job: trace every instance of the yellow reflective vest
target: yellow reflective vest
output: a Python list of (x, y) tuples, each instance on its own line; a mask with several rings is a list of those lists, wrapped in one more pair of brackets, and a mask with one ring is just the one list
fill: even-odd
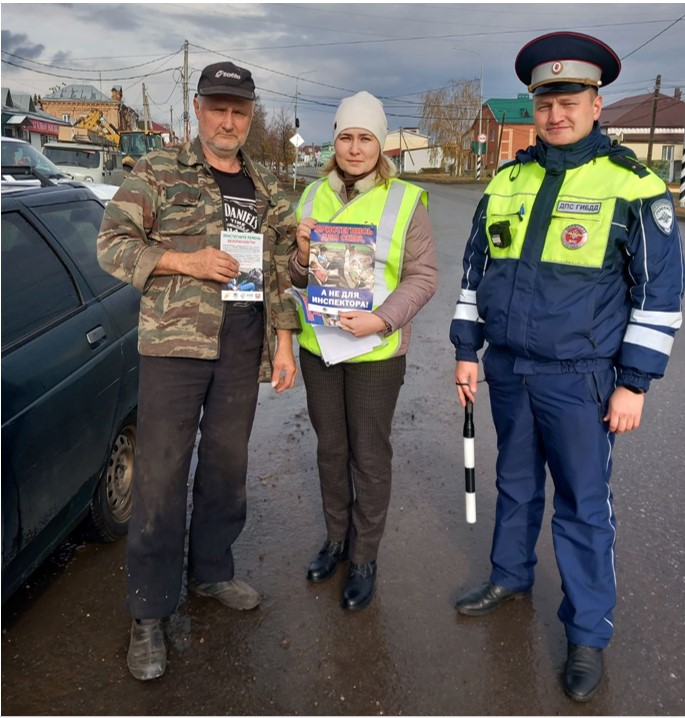
[[(376, 226), (376, 241), (373, 298), (373, 308), (380, 306), (387, 297), (399, 284), (402, 268), (406, 234), (419, 201), (428, 207), (427, 193), (419, 187), (398, 179), (390, 179), (356, 196), (345, 205), (329, 184), (326, 177), (309, 185), (302, 195), (296, 211), (298, 221), (305, 217), (313, 217), (321, 223), (354, 224), (368, 224)], [(401, 328), (386, 338), (382, 344), (366, 354), (347, 360), (351, 362), (379, 361), (388, 359), (395, 355), (401, 344)], [(306, 322), (303, 310), (297, 303), (302, 330), (297, 336), (300, 346), (321, 357), (321, 352), (313, 327)]]

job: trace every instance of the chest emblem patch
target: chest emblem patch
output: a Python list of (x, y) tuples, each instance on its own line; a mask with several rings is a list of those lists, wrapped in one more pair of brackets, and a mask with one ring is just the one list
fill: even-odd
[(651, 204), (651, 210), (653, 218), (657, 226), (662, 233), (667, 236), (670, 235), (673, 228), (674, 216), (672, 205), (667, 199), (660, 199)]
[(601, 209), (601, 202), (587, 202), (565, 201), (559, 201), (557, 204), (557, 212), (562, 213), (594, 214), (598, 214)]
[(562, 244), (568, 249), (574, 250), (580, 248), (585, 245), (588, 239), (588, 232), (584, 227), (578, 224), (568, 225), (562, 232), (561, 237)]

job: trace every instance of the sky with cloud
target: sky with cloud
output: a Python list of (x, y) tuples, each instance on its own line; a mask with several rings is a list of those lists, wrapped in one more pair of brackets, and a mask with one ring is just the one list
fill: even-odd
[(418, 126), (422, 94), (456, 80), (482, 78), (484, 98), (512, 98), (526, 90), (512, 70), (518, 50), (537, 35), (558, 30), (571, 30), (596, 36), (610, 45), (622, 60), (623, 68), (619, 79), (604, 90), (605, 105), (627, 96), (652, 93), (657, 75), (661, 75), (662, 93), (670, 95), (685, 85), (685, 3), (545, 3), (471, 4), (459, 3), (315, 4), (293, 3), (100, 3), (40, 4), (3, 2), (1, 15), (2, 85), (15, 92), (46, 95), (52, 87), (68, 84), (91, 84), (108, 96), (113, 85), (123, 87), (124, 101), (142, 114), (142, 86), (144, 82), (153, 119), (168, 124), (172, 113), (177, 133), (183, 110), (182, 74), (184, 41), (189, 41), (189, 108), (203, 66), (226, 59), (252, 70), (260, 98), (270, 114), (283, 110), (294, 118), (296, 94), (300, 133), (308, 144), (330, 140), (333, 115), (340, 98), (364, 89), (383, 99), (390, 129)]

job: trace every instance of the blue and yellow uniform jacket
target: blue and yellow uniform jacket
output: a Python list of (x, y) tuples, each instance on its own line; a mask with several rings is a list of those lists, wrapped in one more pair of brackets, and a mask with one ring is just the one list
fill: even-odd
[(573, 363), (577, 372), (599, 360), (610, 360), (618, 370), (617, 384), (649, 389), (649, 380), (663, 376), (676, 333), (682, 322), (683, 254), (672, 199), (663, 181), (636, 161), (630, 150), (615, 146), (595, 127), (590, 135), (575, 145), (559, 148), (540, 142), (517, 154), (517, 159), (494, 176), (477, 208), (463, 260), (464, 274), (450, 333), (458, 360), (475, 361), (484, 342), (507, 349), (519, 357), (544, 365)]

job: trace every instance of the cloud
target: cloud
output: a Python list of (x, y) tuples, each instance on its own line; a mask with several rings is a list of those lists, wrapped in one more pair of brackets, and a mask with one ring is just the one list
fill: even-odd
[(190, 99), (203, 66), (226, 58), (251, 69), (268, 115), (285, 111), (294, 118), (296, 89), (300, 132), (307, 142), (328, 141), (333, 114), (341, 98), (364, 89), (384, 99), (391, 129), (416, 125), (422, 93), (455, 80), (482, 78), (484, 98), (511, 98), (526, 90), (512, 70), (517, 52), (527, 42), (540, 34), (562, 29), (594, 34), (612, 46), (620, 57), (627, 56), (620, 78), (604, 91), (606, 104), (623, 97), (653, 90), (656, 75), (661, 73), (663, 90), (671, 95), (676, 87), (685, 85), (681, 22), (649, 41), (684, 13), (680, 4), (524, 3), (496, 4), (454, 3), (352, 3), (308, 4), (288, 3), (84, 3), (44, 5), (2, 3), (3, 34), (3, 48), (34, 60), (42, 54), (53, 57), (53, 64), (76, 69), (62, 78), (26, 71), (12, 73), (22, 91), (41, 93), (62, 80), (99, 85), (122, 84), (126, 103), (142, 112), (142, 82), (146, 86), (153, 118), (166, 123), (171, 109), (177, 122), (183, 113), (182, 73), (184, 40), (189, 41)]
[(16, 34), (8, 30), (1, 30), (1, 43), (3, 51), (16, 55), (29, 60), (35, 60), (43, 54), (45, 47), (43, 44), (37, 44), (27, 43), (28, 36), (22, 33)]

